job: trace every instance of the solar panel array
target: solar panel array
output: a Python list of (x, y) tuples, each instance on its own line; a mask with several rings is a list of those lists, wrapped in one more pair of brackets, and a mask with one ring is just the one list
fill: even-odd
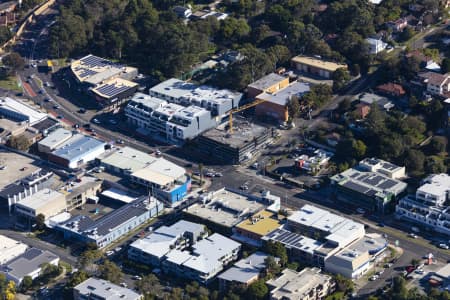
[(83, 78), (97, 74), (97, 72), (89, 69), (83, 69), (83, 71), (78, 75), (82, 78)]
[(277, 229), (271, 233), (266, 237), (271, 240), (277, 241), (285, 245), (287, 245), (298, 248), (301, 248), (305, 245), (300, 241), (304, 240), (304, 237), (300, 235), (286, 230), (281, 229)]
[(90, 66), (91, 67), (102, 67), (108, 64), (110, 64), (110, 62), (102, 58), (96, 56), (90, 55), (86, 57), (85, 57), (80, 60), (83, 64), (86, 64)]
[(109, 97), (113, 97), (121, 93), (130, 89), (130, 87), (128, 86), (117, 86), (113, 84), (106, 84), (96, 89), (96, 91)]

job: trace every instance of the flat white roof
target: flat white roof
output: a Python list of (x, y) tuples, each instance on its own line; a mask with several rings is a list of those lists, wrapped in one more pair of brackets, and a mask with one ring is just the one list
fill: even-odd
[(163, 186), (168, 184), (181, 177), (186, 173), (185, 169), (163, 158), (158, 158), (143, 168), (133, 173), (132, 172), (132, 176), (143, 180)]
[(263, 91), (273, 86), (274, 85), (279, 83), (286, 79), (286, 77), (279, 75), (275, 73), (271, 73), (266, 75), (252, 83), (247, 86), (250, 87)]
[(96, 139), (82, 134), (76, 134), (68, 140), (56, 150), (51, 152), (56, 156), (66, 159), (69, 161), (75, 161), (79, 160), (86, 155), (91, 151), (94, 151), (100, 148), (105, 148), (103, 147), (107, 144), (104, 142)]
[[(185, 108), (183, 106), (173, 103), (169, 103), (167, 104), (157, 108), (154, 110), (156, 114), (161, 114), (170, 117), (177, 113), (179, 111)], [(155, 114), (154, 115), (155, 117)]]
[(132, 173), (137, 171), (154, 162), (159, 159), (146, 153), (127, 146), (117, 149), (109, 154), (104, 158), (100, 159), (102, 163), (109, 165), (122, 170), (127, 170)]
[(132, 197), (126, 192), (115, 188), (111, 188), (109, 189), (104, 191), (100, 194), (102, 195), (112, 199), (118, 200), (125, 203), (129, 203), (132, 202), (138, 198), (136, 197)]
[(171, 97), (178, 99), (184, 96), (191, 91), (196, 88), (196, 85), (174, 78), (171, 78), (156, 85), (149, 90), (151, 96), (153, 92)]
[(189, 99), (191, 101), (202, 102), (200, 101), (206, 100), (209, 102), (221, 103), (230, 101), (233, 99), (239, 98), (243, 95), (241, 93), (232, 91), (225, 89), (217, 89), (213, 87), (203, 85), (197, 87), (182, 97)]
[(46, 188), (44, 189), (39, 191), (35, 193), (30, 196), (24, 198), (17, 203), (20, 205), (25, 206), (35, 210), (37, 210), (41, 207), (45, 205), (49, 202), (58, 201), (65, 201), (64, 194), (61, 193), (57, 191), (50, 189)]
[(92, 277), (74, 287), (74, 289), (78, 290), (81, 295), (89, 295), (94, 294), (103, 299), (114, 300), (135, 300), (142, 299), (142, 295), (141, 295), (130, 289), (122, 287), (105, 280)]
[(49, 135), (37, 143), (43, 146), (47, 147), (51, 149), (57, 148), (57, 146), (63, 143), (67, 140), (72, 136), (72, 131), (62, 128), (58, 128), (50, 133)]
[(283, 106), (287, 104), (290, 99), (294, 96), (300, 97), (304, 94), (310, 91), (310, 87), (309, 83), (299, 82), (295, 82), (284, 88), (274, 93), (268, 93), (264, 92), (255, 98), (260, 99)]
[(431, 175), (424, 180), (428, 183), (426, 183), (421, 186), (417, 189), (417, 192), (421, 192), (434, 195), (441, 195), (450, 191), (450, 176), (447, 174), (441, 173), (443, 174), (437, 174)]
[(2, 265), (6, 263), (16, 257), (19, 256), (25, 252), (28, 247), (27, 245), (21, 242), (7, 237), (2, 235), (0, 235), (0, 265)]
[(3, 108), (17, 113), (26, 116), (29, 120), (30, 125), (33, 125), (47, 118), (47, 114), (46, 114), (35, 109), (21, 101), (17, 99), (13, 99), (9, 97), (1, 97), (0, 100), (0, 108)]
[(159, 98), (155, 97), (139, 92), (138, 92), (134, 94), (134, 95), (127, 105), (127, 106), (141, 108), (150, 108), (151, 110), (155, 110), (156, 108), (161, 107), (167, 104), (167, 101), (163, 100)]

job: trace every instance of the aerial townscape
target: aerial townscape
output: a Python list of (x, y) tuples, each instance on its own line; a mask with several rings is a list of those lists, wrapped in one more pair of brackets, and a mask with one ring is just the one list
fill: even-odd
[(0, 300), (157, 300), (450, 300), (450, 0), (9, 0), (0, 0)]

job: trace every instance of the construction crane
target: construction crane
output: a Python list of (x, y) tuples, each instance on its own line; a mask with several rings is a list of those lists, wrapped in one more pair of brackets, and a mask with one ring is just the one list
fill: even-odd
[(238, 112), (243, 111), (249, 108), (253, 107), (262, 103), (266, 101), (267, 100), (257, 99), (256, 100), (250, 103), (245, 104), (237, 108), (235, 108), (229, 111), (229, 132), (232, 133), (233, 133), (233, 114)]

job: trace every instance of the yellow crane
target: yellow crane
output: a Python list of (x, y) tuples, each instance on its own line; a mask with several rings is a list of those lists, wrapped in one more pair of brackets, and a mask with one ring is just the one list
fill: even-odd
[(233, 114), (238, 112), (243, 111), (249, 108), (253, 107), (262, 103), (266, 101), (267, 100), (257, 99), (256, 100), (250, 103), (245, 104), (237, 108), (235, 108), (229, 111), (229, 132), (232, 133), (233, 133)]

